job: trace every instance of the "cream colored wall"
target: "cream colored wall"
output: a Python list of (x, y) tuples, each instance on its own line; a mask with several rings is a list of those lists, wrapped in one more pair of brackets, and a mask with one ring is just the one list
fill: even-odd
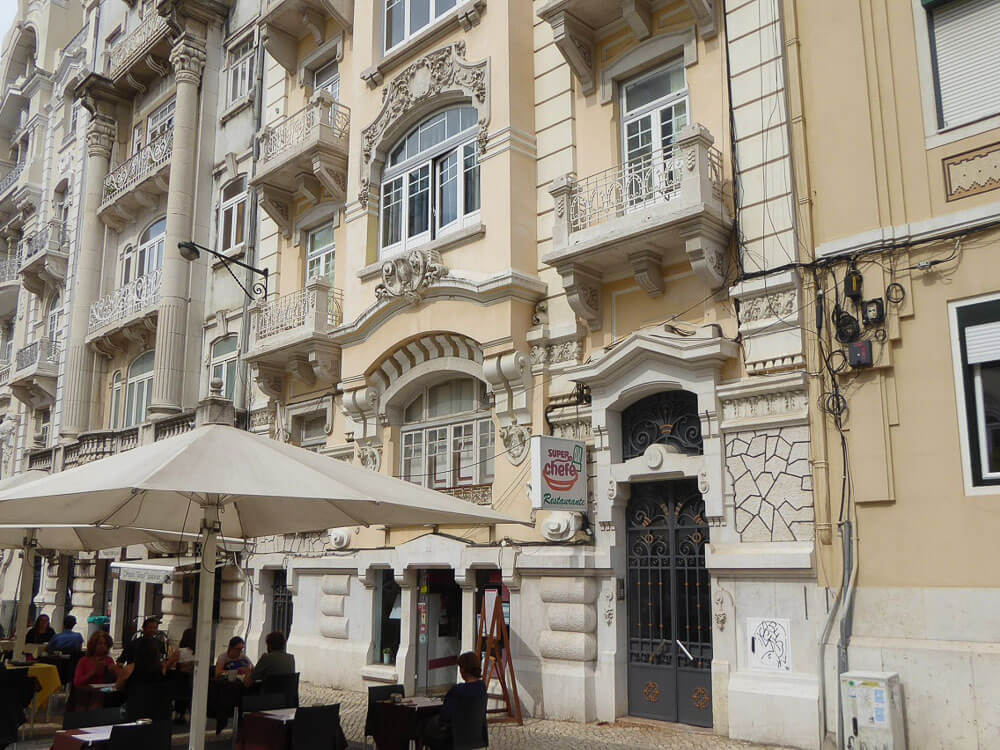
[[(948, 303), (997, 291), (996, 255), (1000, 231), (968, 233), (958, 260), (928, 272), (900, 270), (890, 275), (888, 255), (879, 258), (882, 265), (862, 261), (866, 298), (884, 296), (886, 285), (894, 280), (904, 285), (907, 297), (898, 309), (889, 304), (888, 344), (875, 346), (876, 368), (839, 377), (849, 407), (845, 425), (856, 504), (861, 586), (883, 587), (998, 587), (995, 537), (1000, 527), (997, 494), (965, 495)], [(797, 169), (808, 169), (814, 247), (845, 242), (863, 232), (904, 225), (998, 204), (1000, 192), (990, 191), (947, 202), (941, 159), (1000, 140), (998, 129), (927, 149), (924, 125), (913, 16), (910, 2), (862, 4), (862, 13), (830, 3), (796, 4), (803, 80), (803, 106), (808, 160)], [(813, 429), (826, 429), (830, 500), (835, 524), (838, 516), (842, 470), (839, 434), (813, 405)], [(896, 269), (951, 255), (955, 243), (949, 238), (894, 255)], [(821, 548), (821, 580), (829, 586), (839, 584), (840, 566), (836, 545)], [(814, 328), (813, 300), (807, 299), (806, 326)], [(828, 307), (832, 307), (832, 280), (826, 279)], [(842, 281), (844, 265), (839, 265), (836, 277)]]

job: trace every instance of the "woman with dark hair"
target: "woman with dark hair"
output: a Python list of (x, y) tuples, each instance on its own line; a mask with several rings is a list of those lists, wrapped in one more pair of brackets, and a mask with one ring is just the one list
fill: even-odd
[(481, 719), (484, 734), (486, 730), (485, 717), (487, 702), (486, 688), (481, 678), (482, 674), (479, 658), (472, 652), (464, 652), (458, 658), (458, 665), (462, 682), (453, 686), (445, 696), (442, 708), (439, 714), (428, 721), (424, 729), (424, 743), (434, 750), (449, 750), (452, 746), (452, 724), (460, 715), (464, 721), (470, 719), (469, 712), (482, 713), (476, 719)]
[(188, 628), (183, 631), (177, 650), (177, 667), (179, 671), (186, 672), (192, 672), (194, 668), (195, 658), (195, 647), (196, 641), (194, 628)]
[(112, 641), (108, 633), (102, 630), (96, 630), (88, 640), (85, 653), (78, 663), (75, 672), (73, 682), (74, 686), (81, 687), (88, 685), (103, 684), (115, 681), (119, 675), (120, 670), (110, 655)]
[(33, 626), (26, 632), (25, 642), (28, 644), (39, 644), (48, 643), (54, 635), (54, 632), (50, 625), (50, 619), (48, 615), (44, 614), (40, 614), (36, 619)]
[(241, 677), (253, 670), (253, 663), (244, 653), (245, 641), (237, 635), (229, 640), (227, 651), (220, 655), (215, 666), (215, 677), (219, 678), (229, 674), (237, 675)]

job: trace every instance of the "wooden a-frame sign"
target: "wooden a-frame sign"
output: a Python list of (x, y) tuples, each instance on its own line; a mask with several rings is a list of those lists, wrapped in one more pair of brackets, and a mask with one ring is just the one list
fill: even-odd
[[(503, 613), (500, 591), (488, 589), (484, 594), (477, 635), (476, 652), (483, 655), (483, 678), (488, 697), (504, 701), (504, 707), (488, 709), (487, 713), (504, 713), (519, 725), (523, 725), (522, 713), (516, 685), (513, 661), (510, 652), (509, 636)], [(490, 682), (495, 676), (502, 690), (500, 695), (489, 695)], [(492, 612), (487, 611), (492, 603)]]

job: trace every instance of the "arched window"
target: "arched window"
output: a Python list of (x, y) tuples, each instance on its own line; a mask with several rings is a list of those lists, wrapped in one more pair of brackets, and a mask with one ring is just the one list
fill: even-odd
[(110, 421), (109, 419), (111, 429), (117, 429), (120, 425), (120, 413), (123, 384), (123, 379), (121, 371), (116, 371), (113, 376), (112, 385), (111, 404)]
[(126, 249), (123, 260), (122, 281), (123, 286), (140, 277), (145, 276), (161, 268), (163, 260), (165, 236), (165, 217), (151, 224), (141, 235), (138, 247), (130, 246)]
[(478, 154), (476, 135), (477, 113), (473, 107), (457, 107), (437, 113), (414, 128), (390, 150), (383, 177), (381, 199), (380, 246), (384, 254), (406, 250), (478, 220), (480, 205), (480, 188)]
[(472, 378), (458, 378), (425, 388), (407, 404), (403, 411), (401, 476), (408, 481), (436, 489), (492, 483), (494, 472), (494, 431), (484, 384)]
[(146, 413), (151, 400), (151, 395), (153, 380), (154, 351), (147, 351), (136, 358), (129, 367), (126, 391), (125, 410), (123, 421), (123, 427), (129, 427), (142, 423), (145, 419)]
[(245, 234), (247, 195), (245, 175), (240, 175), (224, 187), (221, 194), (220, 215), (220, 242), (219, 246), (221, 252), (229, 252), (244, 245)]
[(212, 344), (211, 373), (211, 379), (220, 378), (223, 382), (223, 388), (222, 392), (225, 398), (232, 400), (234, 393), (236, 377), (236, 369), (238, 361), (238, 337), (234, 335), (229, 335)]

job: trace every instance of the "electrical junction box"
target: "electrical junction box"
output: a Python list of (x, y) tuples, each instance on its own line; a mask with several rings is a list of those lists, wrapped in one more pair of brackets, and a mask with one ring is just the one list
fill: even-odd
[(848, 363), (854, 369), (868, 367), (873, 366), (873, 358), (872, 345), (870, 340), (864, 340), (849, 344), (848, 349)]
[(906, 750), (901, 684), (898, 673), (878, 672), (850, 672), (840, 675), (840, 685), (843, 709), (843, 727), (844, 747), (848, 750)]

